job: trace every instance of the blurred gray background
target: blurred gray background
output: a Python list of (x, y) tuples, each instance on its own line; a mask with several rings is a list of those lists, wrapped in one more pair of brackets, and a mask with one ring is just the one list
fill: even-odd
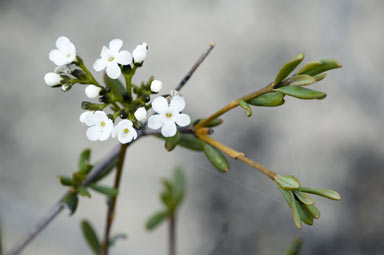
[[(280, 254), (295, 236), (304, 238), (303, 254), (384, 254), (383, 191), (384, 170), (383, 125), (384, 2), (380, 0), (360, 1), (355, 0), (289, 1), (244, 0), (240, 1), (198, 0), (192, 1), (113, 1), (1, 0), (0, 5), (0, 210), (6, 247), (10, 248), (57, 200), (65, 190), (55, 177), (60, 174), (70, 175), (75, 169), (79, 152), (86, 147), (92, 147), (94, 160), (104, 156), (117, 141), (91, 142), (85, 136), (86, 127), (78, 121), (81, 100), (86, 100), (83, 87), (77, 86), (67, 93), (47, 87), (43, 81), (44, 73), (54, 70), (54, 64), (48, 60), (48, 52), (53, 49), (58, 36), (65, 35), (75, 43), (78, 53), (90, 68), (99, 55), (102, 46), (114, 38), (122, 39), (126, 50), (132, 51), (139, 42), (146, 41), (150, 47), (147, 59), (135, 77), (136, 83), (152, 75), (164, 82), (163, 92), (173, 89), (204, 49), (214, 40), (218, 45), (198, 70), (182, 92), (187, 102), (186, 112), (194, 119), (205, 116), (235, 98), (257, 89), (272, 81), (280, 66), (299, 52), (306, 53), (306, 61), (329, 57), (338, 59), (345, 67), (329, 73), (326, 79), (313, 88), (328, 92), (328, 97), (321, 101), (305, 101), (289, 98), (283, 108), (255, 108), (252, 118), (247, 119), (243, 111), (237, 109), (225, 116), (225, 124), (215, 131), (214, 137), (226, 144), (247, 153), (249, 157), (282, 174), (294, 174), (307, 186), (335, 189), (341, 193), (342, 201), (338, 202), (317, 198), (316, 202), (323, 216), (312, 226), (299, 231), (295, 227), (288, 207), (273, 183), (253, 169), (238, 162), (231, 161), (232, 167), (229, 174), (218, 173), (201, 154), (178, 148), (170, 154), (163, 149), (163, 142), (149, 136), (129, 148), (113, 233), (122, 232), (128, 234), (128, 240), (120, 242), (112, 249), (112, 254), (166, 254), (166, 225), (149, 234), (144, 228), (144, 222), (160, 205), (158, 197), (161, 177), (169, 176), (174, 166), (183, 164), (188, 180), (189, 191), (179, 217), (178, 251), (180, 255), (197, 255), (210, 254), (218, 239), (224, 239), (215, 254), (229, 255), (242, 254)], [(103, 197), (95, 193), (92, 199), (81, 198), (79, 209), (73, 217), (63, 213), (25, 250), (24, 254), (91, 254), (80, 234), (79, 221), (86, 217), (92, 221), (100, 233), (103, 228), (106, 209)], [(228, 227), (227, 235), (221, 230), (226, 223)], [(100, 79), (102, 74), (93, 72)]]

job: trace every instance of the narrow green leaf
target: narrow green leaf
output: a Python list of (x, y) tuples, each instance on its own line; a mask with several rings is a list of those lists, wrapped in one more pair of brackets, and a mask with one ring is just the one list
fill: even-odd
[(77, 208), (78, 202), (78, 197), (76, 192), (70, 191), (65, 195), (61, 201), (70, 211), (70, 215), (73, 215)]
[(320, 218), (320, 212), (316, 206), (314, 205), (305, 205), (305, 209), (311, 214), (313, 218), (318, 219)]
[(277, 89), (276, 90), (281, 92), (287, 95), (301, 99), (323, 99), (326, 97), (326, 93), (309, 89), (298, 86), (284, 86)]
[(285, 190), (296, 190), (300, 188), (300, 182), (293, 176), (278, 176), (275, 180), (275, 181), (279, 186)]
[(167, 137), (165, 143), (165, 147), (167, 151), (172, 151), (177, 145), (180, 139), (180, 133), (178, 130), (175, 135), (172, 137)]
[(184, 134), (180, 134), (180, 138), (178, 144), (179, 145), (188, 149), (199, 151), (202, 151), (203, 149), (203, 145), (201, 141), (195, 135), (191, 134), (186, 134), (182, 133)]
[(104, 186), (92, 183), (88, 185), (91, 189), (95, 191), (108, 196), (113, 197), (118, 195), (118, 190), (112, 187)]
[(146, 222), (146, 229), (148, 230), (152, 230), (158, 226), (161, 223), (168, 217), (168, 212), (164, 211), (163, 211), (155, 213), (152, 217), (148, 218), (150, 219)]
[(81, 171), (77, 171), (72, 174), (73, 185), (74, 184), (76, 186), (81, 185), (81, 183), (85, 180), (86, 176), (87, 175), (83, 172)]
[(222, 172), (228, 172), (229, 170), (229, 165), (228, 161), (224, 155), (218, 150), (212, 146), (207, 143), (203, 142), (203, 146), (204, 152), (206, 156), (213, 166), (217, 169)]
[(82, 170), (86, 168), (90, 161), (91, 152), (92, 151), (88, 148), (82, 151), (79, 157), (78, 164), (78, 170)]
[(322, 64), (317, 66), (305, 71), (306, 72), (302, 72), (303, 74), (307, 74), (311, 76), (315, 76), (316, 75), (324, 72), (327, 71), (338, 68), (341, 68), (342, 66), (337, 60), (333, 59), (323, 59), (318, 61)]
[(275, 79), (274, 84), (277, 84), (284, 80), (302, 61), (304, 59), (304, 55), (303, 53), (299, 53), (295, 58), (290, 61), (285, 63), (281, 68)]
[(327, 73), (323, 73), (319, 74), (312, 77), (317, 81), (315, 82), (318, 82), (324, 79), (327, 75)]
[(300, 191), (307, 193), (309, 193), (324, 197), (329, 199), (336, 200), (340, 200), (341, 198), (338, 192), (332, 190), (324, 189), (316, 189), (308, 187), (302, 187), (301, 186)]
[(101, 244), (97, 235), (94, 229), (90, 223), (86, 220), (82, 220), (81, 223), (81, 227), (84, 238), (86, 241), (89, 247), (93, 252), (95, 254), (99, 254), (101, 250)]
[(72, 186), (73, 184), (72, 178), (71, 178), (67, 176), (58, 176), (59, 179), (61, 184), (65, 186)]
[(291, 207), (290, 194), (288, 194), (292, 191), (287, 191), (283, 189), (279, 186), (278, 185), (279, 190), (285, 199), (287, 203), (289, 206), (290, 207)]
[(299, 213), (295, 200), (293, 193), (294, 192), (289, 192), (290, 198), (291, 210), (295, 225), (298, 227), (296, 228), (302, 229), (302, 226), (300, 217)]
[(297, 238), (293, 240), (289, 246), (284, 252), (285, 255), (300, 255), (300, 251), (302, 246), (302, 240), (301, 238)]
[[(215, 127), (222, 124), (223, 122), (223, 120), (219, 118), (217, 118), (204, 125), (204, 127)], [(202, 121), (205, 119), (200, 120)]]
[(298, 210), (300, 219), (306, 224), (309, 225), (313, 225), (313, 218), (311, 214), (305, 209), (305, 205), (303, 204), (299, 201), (295, 200), (295, 203)]
[(85, 197), (89, 197), (90, 198), (91, 196), (87, 189), (83, 186), (78, 186), (77, 188), (78, 194)]
[(160, 195), (161, 200), (166, 207), (171, 211), (173, 210), (176, 204), (174, 200), (173, 199), (172, 193), (171, 192), (163, 191)]
[(307, 75), (303, 74), (305, 75), (296, 75), (292, 77), (292, 78), (287, 81), (287, 85), (294, 86), (305, 86), (310, 85), (316, 82), (316, 79), (311, 76)]
[(112, 247), (116, 242), (117, 241), (121, 239), (127, 239), (127, 235), (123, 233), (119, 233), (117, 234), (116, 234), (112, 236), (111, 237), (109, 240), (109, 247)]
[(307, 74), (308, 72), (321, 66), (323, 64), (319, 61), (311, 61), (306, 64), (300, 69), (299, 70), (296, 74), (298, 75), (301, 74)]
[(257, 106), (272, 107), (279, 106), (283, 104), (284, 104), (285, 100), (284, 99), (284, 94), (276, 91), (277, 92), (269, 92), (249, 100), (248, 101), (249, 104)]
[(240, 100), (239, 103), (240, 107), (244, 109), (246, 112), (247, 117), (251, 117), (252, 113), (252, 111), (249, 105), (246, 101)]
[(313, 205), (314, 203), (314, 202), (310, 196), (306, 194), (299, 191), (294, 191), (295, 196), (304, 204), (307, 205)]
[(112, 93), (116, 99), (121, 100), (122, 98), (122, 96), (126, 91), (123, 85), (119, 79), (112, 79), (107, 76), (105, 72), (103, 77), (106, 85), (108, 87), (109, 87)]
[(182, 200), (184, 196), (185, 190), (185, 178), (183, 173), (181, 169), (179, 168), (174, 169), (172, 185), (173, 186), (172, 191), (173, 189), (173, 195), (175, 199), (177, 204), (179, 204)]

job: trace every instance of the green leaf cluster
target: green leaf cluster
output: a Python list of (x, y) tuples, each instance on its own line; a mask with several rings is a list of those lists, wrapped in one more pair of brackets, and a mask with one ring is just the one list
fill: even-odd
[(183, 173), (180, 168), (176, 168), (173, 173), (171, 179), (163, 179), (162, 183), (164, 188), (160, 194), (160, 198), (162, 203), (165, 207), (163, 209), (155, 213), (147, 220), (146, 225), (147, 230), (153, 230), (165, 220), (168, 218), (173, 217), (175, 213), (180, 206), (184, 198), (185, 194), (185, 178)]
[(275, 180), (281, 193), (285, 199), (291, 209), (295, 225), (300, 229), (302, 228), (302, 222), (308, 225), (312, 225), (314, 220), (320, 218), (320, 212), (316, 206), (314, 200), (307, 193), (313, 194), (334, 200), (340, 200), (341, 198), (339, 194), (335, 191), (326, 189), (318, 189), (305, 187), (301, 187), (300, 182), (293, 176), (278, 176)]

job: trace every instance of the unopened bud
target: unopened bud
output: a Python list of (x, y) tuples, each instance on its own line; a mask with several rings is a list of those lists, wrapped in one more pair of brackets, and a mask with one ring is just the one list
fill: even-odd
[(50, 73), (45, 74), (44, 79), (45, 83), (49, 86), (55, 86), (61, 84), (62, 80), (62, 77), (56, 73), (52, 72), (48, 72)]
[(158, 93), (162, 88), (162, 82), (158, 80), (153, 80), (151, 84), (151, 88), (150, 86), (152, 92)]
[(64, 84), (61, 86), (61, 90), (64, 92), (65, 92), (69, 91), (72, 87), (72, 85), (68, 84)]

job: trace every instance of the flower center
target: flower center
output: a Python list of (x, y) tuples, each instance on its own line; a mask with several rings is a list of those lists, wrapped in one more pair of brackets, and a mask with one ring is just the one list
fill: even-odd
[(171, 118), (172, 117), (172, 113), (168, 112), (167, 111), (166, 116), (167, 118)]
[(112, 62), (112, 60), (113, 62), (115, 58), (112, 56), (108, 58), (108, 61)]
[(71, 53), (67, 53), (66, 56), (68, 58), (72, 57), (71, 56)]
[(125, 128), (123, 132), (127, 134), (128, 133), (130, 132), (128, 128)]
[(103, 121), (100, 123), (102, 127), (105, 127), (106, 123)]

